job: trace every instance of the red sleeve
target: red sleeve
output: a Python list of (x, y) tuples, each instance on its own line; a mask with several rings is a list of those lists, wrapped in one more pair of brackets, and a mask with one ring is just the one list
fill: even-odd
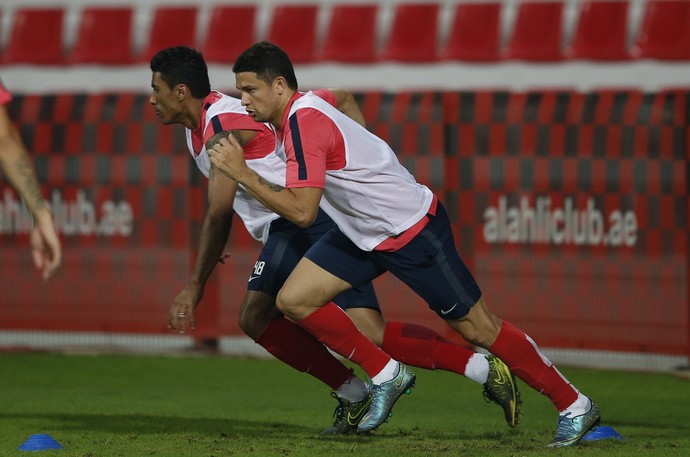
[(274, 151), (276, 142), (274, 134), (265, 124), (254, 121), (252, 118), (245, 114), (233, 113), (221, 113), (212, 118), (208, 124), (204, 134), (204, 145), (214, 135), (220, 132), (234, 130), (245, 130), (256, 131), (256, 134), (243, 148), (245, 159), (252, 159), (264, 157)]
[(238, 130), (249, 130), (260, 131), (268, 128), (264, 125), (255, 121), (249, 116), (244, 114), (228, 112), (226, 113), (221, 113), (211, 118), (204, 133), (204, 144), (214, 135), (223, 131)]
[(11, 93), (4, 86), (0, 80), (0, 105), (4, 105), (3, 106), (7, 104), (11, 101), (12, 97)]
[(340, 132), (332, 120), (321, 112), (313, 108), (298, 109), (289, 119), (285, 137), (285, 149), (287, 157), (286, 187), (291, 188), (305, 187), (324, 188), (325, 184), (326, 170), (333, 170), (343, 168), (345, 161), (344, 141)]

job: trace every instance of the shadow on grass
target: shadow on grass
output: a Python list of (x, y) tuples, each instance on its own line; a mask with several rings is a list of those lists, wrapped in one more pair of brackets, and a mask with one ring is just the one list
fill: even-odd
[(223, 419), (217, 418), (203, 418), (126, 414), (105, 415), (95, 414), (4, 414), (0, 415), (0, 420), (13, 420), (34, 422), (44, 427), (56, 430), (73, 431), (77, 430), (82, 431), (106, 432), (120, 434), (177, 434), (181, 433), (217, 435), (219, 431), (234, 435), (249, 435), (254, 437), (267, 436), (273, 436), (277, 434), (314, 433), (313, 429), (292, 424), (277, 422), (241, 420), (234, 418)]

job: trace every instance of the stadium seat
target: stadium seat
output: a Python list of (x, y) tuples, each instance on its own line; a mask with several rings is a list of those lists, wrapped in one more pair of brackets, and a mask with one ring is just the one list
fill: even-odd
[(380, 57), (382, 60), (406, 62), (432, 62), (438, 59), (437, 46), (439, 5), (435, 3), (423, 3), (418, 4), (400, 4), (396, 6), (389, 35)]
[(159, 6), (155, 9), (150, 31), (148, 41), (144, 49), (139, 56), (139, 60), (144, 61), (149, 61), (152, 56), (162, 49), (169, 47), (183, 45), (196, 47), (196, 37), (197, 7), (193, 6)]
[(409, 3), (396, 5), (393, 15), (393, 22), (386, 42), (381, 53), (380, 60), (404, 62), (435, 62), (438, 58), (437, 44), (438, 40), (438, 23), (439, 5), (435, 3)]
[(631, 51), (634, 57), (664, 60), (690, 60), (690, 0), (650, 0), (646, 4), (639, 32)]
[(563, 56), (561, 41), (562, 40), (563, 4), (559, 1), (543, 1), (536, 0), (523, 2), (519, 4), (511, 35), (505, 51), (504, 57), (510, 59), (516, 59), (532, 61), (554, 61), (561, 60)]
[(22, 63), (44, 65), (57, 65), (64, 64), (63, 29), (64, 10), (60, 8), (20, 8), (15, 11), (7, 46), (3, 54), (3, 64), (17, 64)]
[(293, 63), (310, 63), (315, 60), (316, 32), (316, 25), (318, 6), (314, 5), (287, 4), (274, 6), (268, 34), (268, 40), (285, 50)]
[(206, 61), (231, 64), (241, 52), (250, 46), (255, 42), (255, 28), (256, 6), (252, 4), (232, 5), (214, 5), (211, 11), (211, 17), (204, 43), (201, 49)]
[(578, 58), (596, 60), (624, 60), (629, 58), (627, 41), (628, 37), (627, 30), (629, 4), (627, 0), (584, 0), (580, 5), (580, 9), (573, 40), (566, 52), (566, 56), (570, 58)]
[(498, 2), (481, 2), (476, 0), (471, 3), (461, 2), (456, 5), (452, 24), (448, 39), (441, 54), (441, 58), (445, 60), (476, 61), (494, 61), (500, 59), (500, 18), (502, 3)]
[(365, 63), (374, 61), (376, 57), (376, 25), (378, 6), (374, 4), (347, 4), (345, 5), (334, 5), (332, 11), (323, 46), (318, 54), (320, 60), (350, 63)]
[(75, 44), (68, 56), (68, 61), (72, 63), (97, 64), (110, 64), (114, 65), (131, 63), (133, 59), (132, 48), (132, 7), (88, 7), (83, 10), (81, 17)]

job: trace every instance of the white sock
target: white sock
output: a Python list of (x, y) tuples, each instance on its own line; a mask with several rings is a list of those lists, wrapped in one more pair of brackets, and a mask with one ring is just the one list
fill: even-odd
[(354, 374), (335, 392), (338, 398), (352, 402), (358, 402), (363, 400), (369, 394), (369, 386)]
[(489, 371), (489, 363), (485, 355), (478, 353), (474, 353), (469, 360), (466, 366), (464, 375), (468, 378), (482, 385), (487, 382)]
[(398, 374), (399, 370), (399, 363), (395, 360), (391, 358), (384, 368), (376, 375), (372, 379), (372, 383), (375, 385), (379, 385), (392, 379)]
[(569, 413), (571, 418), (573, 418), (585, 414), (590, 411), (591, 407), (591, 400), (586, 396), (578, 392), (578, 399), (566, 409), (560, 412), (560, 415), (565, 415)]

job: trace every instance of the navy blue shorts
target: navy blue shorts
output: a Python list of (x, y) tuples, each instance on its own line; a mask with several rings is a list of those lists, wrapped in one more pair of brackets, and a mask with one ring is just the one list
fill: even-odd
[(428, 214), (429, 222), (422, 231), (401, 249), (391, 252), (361, 250), (336, 227), (320, 239), (305, 255), (309, 259), (332, 274), (354, 285), (367, 284), (387, 270), (400, 279), (428, 303), (429, 307), (444, 319), (452, 320), (464, 317), (481, 296), (481, 291), (471, 273), (458, 254), (447, 214), (443, 206), (439, 201), (435, 215)]
[[(275, 298), (288, 277), (297, 264), (313, 244), (337, 225), (323, 211), (319, 210), (316, 220), (309, 228), (303, 229), (283, 218), (276, 219), (271, 224), (268, 239), (257, 260), (248, 281), (248, 290), (261, 291)], [(369, 308), (380, 310), (376, 295), (371, 282), (366, 282), (361, 285), (343, 292), (332, 300), (344, 310), (351, 308)]]

